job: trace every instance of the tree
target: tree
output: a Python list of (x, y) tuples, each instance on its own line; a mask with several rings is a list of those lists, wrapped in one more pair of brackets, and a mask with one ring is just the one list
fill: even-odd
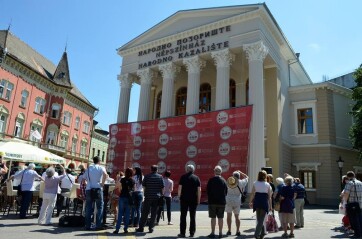
[(359, 68), (357, 68), (353, 74), (353, 76), (355, 79), (356, 86), (353, 89), (352, 98), (355, 102), (354, 106), (352, 107), (352, 111), (350, 112), (354, 119), (354, 122), (350, 129), (350, 136), (352, 143), (353, 148), (357, 150), (359, 153), (359, 159), (362, 160), (362, 63)]

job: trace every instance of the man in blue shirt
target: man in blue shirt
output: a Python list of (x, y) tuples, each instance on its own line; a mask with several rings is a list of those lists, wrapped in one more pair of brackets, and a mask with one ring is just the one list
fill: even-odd
[(296, 199), (294, 200), (296, 215), (296, 223), (295, 228), (303, 228), (304, 226), (304, 208), (305, 200), (304, 202), (305, 194), (305, 187), (300, 183), (300, 179), (298, 178), (294, 178), (294, 185), (293, 187), (295, 191), (297, 194)]
[(102, 220), (104, 203), (103, 198), (103, 187), (107, 177), (107, 174), (105, 168), (99, 165), (100, 161), (99, 157), (96, 155), (93, 159), (93, 162), (85, 172), (82, 179), (87, 181), (86, 192), (86, 211), (85, 224), (86, 230), (91, 230), (91, 217), (93, 213), (94, 209), (93, 207), (93, 203), (96, 203), (97, 210), (96, 221), (96, 230), (100, 230), (104, 229), (101, 224)]

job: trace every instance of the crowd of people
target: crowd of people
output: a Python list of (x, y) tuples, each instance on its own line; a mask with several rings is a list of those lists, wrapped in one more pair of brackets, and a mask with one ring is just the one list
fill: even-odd
[[(61, 213), (64, 200), (63, 194), (70, 191), (75, 182), (79, 182), (85, 205), (85, 230), (105, 230), (102, 222), (103, 214), (105, 210), (103, 188), (106, 183), (116, 186), (110, 198), (110, 208), (114, 215), (115, 234), (119, 233), (122, 226), (123, 232), (128, 233), (128, 227), (134, 227), (136, 232), (143, 233), (146, 226), (151, 234), (159, 223), (161, 216), (166, 211), (168, 225), (172, 225), (171, 204), (173, 195), (177, 194), (180, 205), (180, 221), (178, 238), (186, 238), (187, 224), (187, 214), (189, 214), (189, 237), (194, 237), (196, 230), (196, 212), (201, 199), (201, 184), (200, 179), (195, 173), (194, 165), (187, 165), (185, 174), (180, 177), (177, 192), (174, 193), (174, 183), (171, 177), (171, 171), (166, 171), (163, 176), (159, 174), (157, 165), (152, 165), (148, 174), (143, 175), (141, 168), (126, 168), (124, 172), (118, 172), (115, 179), (110, 178), (104, 167), (100, 166), (100, 161), (97, 155), (87, 169), (83, 169), (76, 178), (69, 169), (64, 169), (62, 165), (56, 166), (60, 169), (58, 174), (53, 166), (48, 167), (41, 176), (34, 169), (35, 164), (29, 164), (27, 168), (12, 175), (8, 180), (17, 180), (22, 192), (22, 200), (20, 212), (20, 218), (25, 218), (27, 209), (32, 197), (33, 181), (37, 179), (44, 182), (44, 189), (38, 221), (39, 224), (50, 224), (54, 208), (57, 207), (57, 216)], [(303, 208), (306, 195), (305, 190), (299, 179), (286, 174), (282, 177), (276, 178), (276, 186), (273, 182), (273, 175), (268, 174), (263, 170), (258, 173), (258, 178), (252, 185), (252, 189), (249, 196), (249, 206), (256, 214), (255, 238), (262, 239), (268, 232), (268, 216), (272, 215), (275, 221), (274, 213), (278, 212), (280, 230), (284, 231), (282, 238), (294, 238), (294, 228), (304, 228)], [(232, 235), (241, 236), (239, 219), (242, 201), (242, 197), (245, 193), (250, 178), (242, 171), (235, 171), (225, 179), (222, 175), (222, 170), (221, 166), (215, 166), (212, 177), (208, 180), (206, 189), (208, 206), (208, 213), (211, 225), (211, 232), (207, 237), (212, 238), (219, 238)], [(362, 192), (352, 193), (354, 189), (362, 183), (356, 180), (352, 187), (351, 182), (347, 182), (345, 190), (342, 194), (345, 202), (358, 199), (362, 200)], [(226, 211), (227, 232), (223, 233), (224, 225), (223, 218)], [(232, 233), (232, 223), (234, 217), (236, 231)], [(347, 174), (348, 179), (352, 181), (352, 175)], [(0, 171), (5, 172), (5, 168), (0, 166)], [(353, 226), (355, 233), (361, 232)]]

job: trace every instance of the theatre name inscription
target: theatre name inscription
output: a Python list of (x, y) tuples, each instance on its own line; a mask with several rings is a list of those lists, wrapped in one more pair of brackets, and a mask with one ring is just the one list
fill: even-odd
[(180, 59), (190, 57), (204, 53), (212, 51), (224, 49), (229, 47), (229, 41), (214, 42), (208, 43), (208, 39), (212, 38), (221, 34), (224, 34), (231, 31), (231, 27), (230, 25), (222, 27), (215, 29), (191, 36), (186, 38), (180, 39), (173, 43), (169, 43), (150, 48), (142, 51), (139, 51), (138, 56), (144, 58), (150, 58), (152, 59), (143, 62), (138, 65), (138, 69), (146, 68), (152, 66), (164, 63), (171, 62), (176, 59)]

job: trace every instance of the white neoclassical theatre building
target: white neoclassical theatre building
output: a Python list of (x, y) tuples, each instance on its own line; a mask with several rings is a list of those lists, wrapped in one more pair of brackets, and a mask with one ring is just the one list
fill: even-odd
[(336, 161), (340, 157), (344, 160), (343, 173), (349, 170), (358, 171), (356, 153), (352, 150), (348, 136), (348, 130), (352, 120), (348, 113), (351, 102), (349, 98), (351, 90), (329, 82), (313, 84), (294, 51), (274, 18), (265, 4), (247, 5), (179, 11), (143, 33), (118, 49), (118, 53), (122, 58), (121, 72), (118, 78), (121, 87), (117, 123), (127, 123), (132, 84), (139, 84), (141, 89), (139, 102), (138, 121), (145, 121), (184, 115), (190, 115), (248, 105), (252, 105), (252, 115), (249, 146), (248, 173), (252, 181), (256, 179), (258, 171), (263, 167), (272, 167), (274, 178), (281, 176), (286, 172), (300, 178), (308, 191), (308, 198), (312, 203), (333, 204), (337, 202), (340, 191), (339, 169)]

